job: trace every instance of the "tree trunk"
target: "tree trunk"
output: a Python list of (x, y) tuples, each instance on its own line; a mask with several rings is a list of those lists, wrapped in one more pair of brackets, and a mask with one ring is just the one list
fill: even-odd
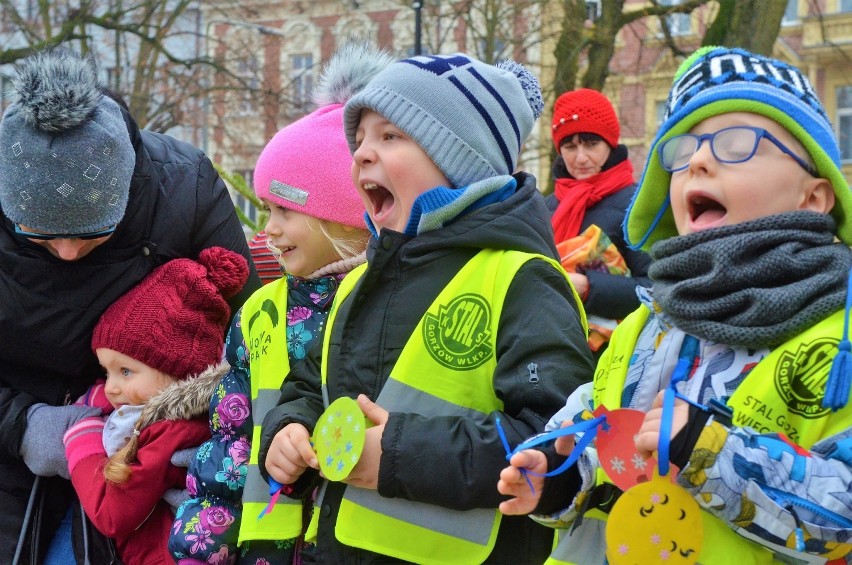
[(787, 3), (781, 0), (761, 1), (719, 0), (719, 12), (703, 38), (702, 45), (715, 45), (745, 48), (756, 53), (771, 55), (773, 46), (778, 35)]

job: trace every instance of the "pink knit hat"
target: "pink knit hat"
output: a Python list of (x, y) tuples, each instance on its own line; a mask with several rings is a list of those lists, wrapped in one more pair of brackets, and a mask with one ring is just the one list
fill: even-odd
[(364, 217), (365, 209), (351, 177), (352, 159), (344, 133), (342, 104), (332, 103), (317, 110), (280, 130), (267, 144), (259, 156), (254, 173), (254, 186), (257, 196), (275, 204), (310, 216), (362, 229), (366, 228)]

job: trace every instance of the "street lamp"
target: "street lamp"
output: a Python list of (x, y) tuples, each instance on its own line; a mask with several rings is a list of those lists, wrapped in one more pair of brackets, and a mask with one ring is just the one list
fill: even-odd
[(422, 25), (421, 17), (422, 7), (422, 0), (414, 0), (412, 6), (415, 12), (414, 48), (414, 55), (418, 56), (422, 54), (422, 35), (421, 31)]

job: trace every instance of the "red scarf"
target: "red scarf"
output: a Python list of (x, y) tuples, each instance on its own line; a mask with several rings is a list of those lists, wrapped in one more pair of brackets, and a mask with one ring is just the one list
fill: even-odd
[(556, 178), (555, 183), (555, 195), (559, 203), (557, 208), (552, 217), (552, 223), (555, 234), (555, 242), (558, 243), (579, 235), (586, 210), (599, 202), (604, 198), (634, 183), (632, 163), (627, 159), (605, 171), (583, 180), (578, 180), (571, 178)]

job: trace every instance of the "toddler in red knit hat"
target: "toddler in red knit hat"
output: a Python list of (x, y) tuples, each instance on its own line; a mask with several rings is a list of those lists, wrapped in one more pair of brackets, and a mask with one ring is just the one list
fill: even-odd
[(197, 446), (210, 436), (205, 414), (213, 390), (229, 366), (222, 361), (224, 334), (231, 313), (226, 299), (239, 290), (249, 274), (245, 257), (223, 248), (214, 247), (203, 250), (197, 260), (175, 259), (158, 268), (104, 312), (93, 332), (92, 347), (106, 373), (106, 379), (77, 402), (98, 406), (108, 417), (83, 419), (65, 432), (64, 441), (71, 479), (87, 517), (100, 532), (111, 539), (123, 564), (173, 564), (166, 545), (174, 514), (163, 497), (169, 489), (184, 488), (186, 469), (170, 463), (174, 452)]

